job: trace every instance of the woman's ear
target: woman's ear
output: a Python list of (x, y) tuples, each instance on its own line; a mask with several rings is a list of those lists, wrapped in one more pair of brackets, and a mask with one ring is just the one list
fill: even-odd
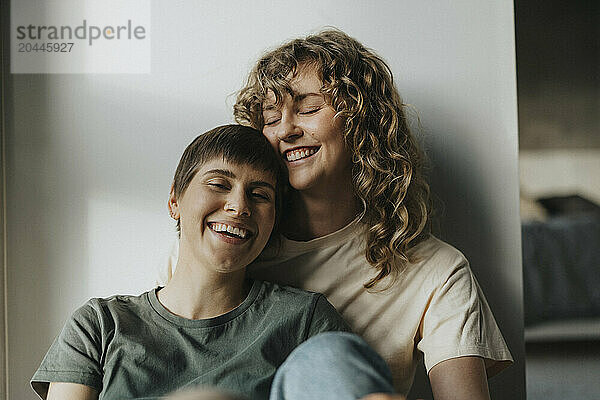
[(174, 191), (174, 187), (172, 185), (168, 201), (168, 207), (170, 215), (173, 219), (177, 220), (181, 217), (179, 212), (177, 199), (176, 199)]

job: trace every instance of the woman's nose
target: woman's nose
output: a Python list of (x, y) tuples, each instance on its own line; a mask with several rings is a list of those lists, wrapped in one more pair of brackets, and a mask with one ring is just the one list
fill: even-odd
[(294, 140), (302, 136), (302, 130), (297, 124), (295, 117), (291, 115), (283, 115), (277, 130), (276, 135), (279, 141), (289, 142)]
[(226, 201), (224, 207), (225, 211), (236, 216), (250, 216), (251, 212), (247, 197), (246, 197), (245, 193), (239, 193), (231, 192)]

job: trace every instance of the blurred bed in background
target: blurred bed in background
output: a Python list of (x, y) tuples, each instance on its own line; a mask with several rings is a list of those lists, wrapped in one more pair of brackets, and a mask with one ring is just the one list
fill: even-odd
[(600, 398), (600, 297), (600, 149), (563, 149), (520, 150), (521, 211), (526, 360), (527, 398), (533, 400), (591, 399)]
[(600, 205), (578, 194), (533, 198), (521, 195), (522, 242), (526, 341), (547, 340), (600, 339)]
[(562, 149), (547, 150), (520, 150), (521, 215), (526, 341), (553, 341), (557, 340), (600, 339), (600, 150)]

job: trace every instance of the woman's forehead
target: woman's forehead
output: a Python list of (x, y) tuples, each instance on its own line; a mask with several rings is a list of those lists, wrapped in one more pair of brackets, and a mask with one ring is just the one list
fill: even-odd
[(228, 159), (223, 156), (219, 157), (215, 157), (199, 166), (196, 176), (211, 175), (220, 175), (236, 179), (243, 179), (257, 181), (263, 181), (275, 185), (277, 180), (275, 171), (265, 167), (262, 163), (254, 163), (247, 161), (239, 161)]
[(272, 108), (277, 105), (277, 99), (275, 90), (279, 91), (281, 96), (284, 97), (290, 96), (294, 100), (300, 100), (312, 95), (322, 96), (321, 90), (323, 86), (323, 83), (319, 75), (314, 67), (304, 67), (298, 69), (294, 75), (289, 78), (286, 85), (282, 90), (281, 88), (267, 89), (265, 99), (263, 102), (263, 109), (267, 109)]

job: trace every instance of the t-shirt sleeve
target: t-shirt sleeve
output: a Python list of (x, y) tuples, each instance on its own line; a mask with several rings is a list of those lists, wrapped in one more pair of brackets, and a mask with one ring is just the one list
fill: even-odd
[(422, 319), (420, 327), (421, 339), (416, 347), (424, 353), (425, 364), (428, 374), (432, 367), (441, 362), (450, 359), (465, 356), (476, 356), (484, 358), (488, 376), (494, 375), (509, 365), (513, 360), (488, 304), (474, 276), (467, 263), (456, 267), (433, 293)]
[(330, 331), (343, 331), (350, 332), (351, 330), (348, 324), (343, 319), (334, 307), (322, 294), (318, 294), (314, 306), (309, 326), (307, 332), (307, 334), (304, 339), (307, 339), (320, 333)]
[(89, 302), (74, 312), (54, 341), (31, 380), (31, 386), (42, 399), (46, 398), (50, 382), (57, 382), (76, 383), (89, 386), (100, 392), (102, 388), (102, 368), (101, 364), (102, 354), (102, 341), (99, 315), (100, 309), (99, 304), (95, 307), (92, 299)]

